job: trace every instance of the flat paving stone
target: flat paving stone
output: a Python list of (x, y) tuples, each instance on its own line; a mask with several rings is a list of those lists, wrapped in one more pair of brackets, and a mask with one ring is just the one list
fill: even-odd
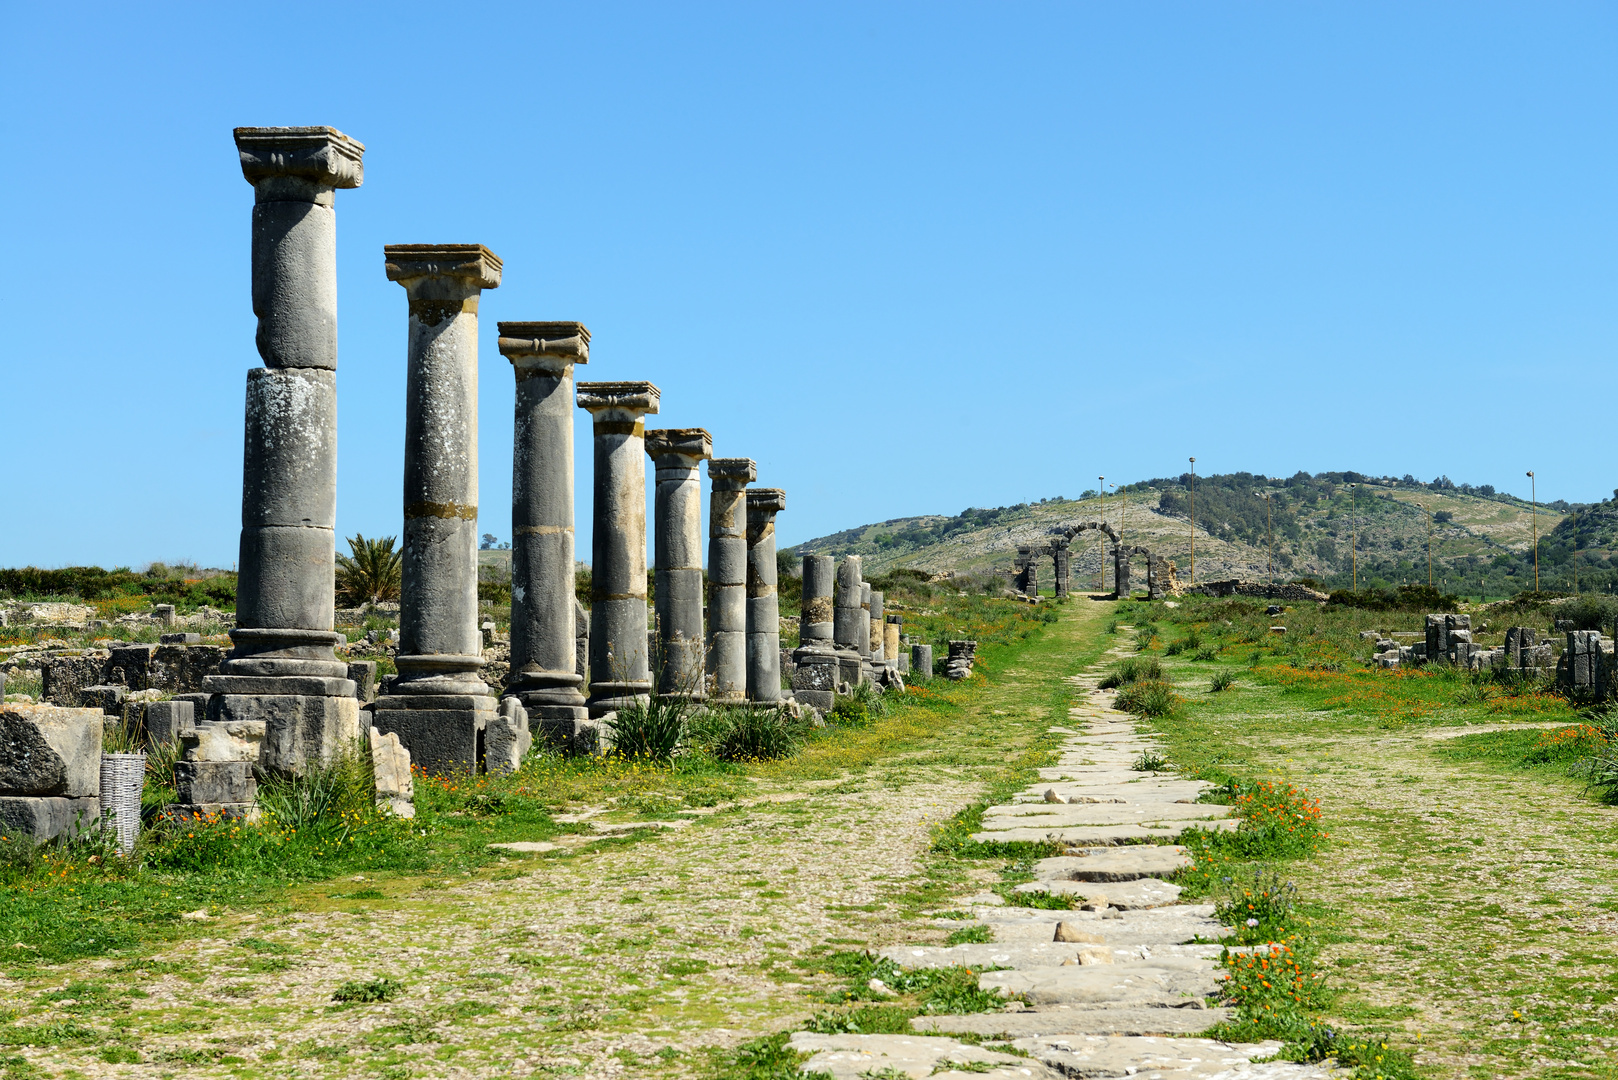
[(1141, 878), (1133, 880), (1116, 882), (1093, 882), (1062, 880), (1035, 881), (1017, 886), (1016, 892), (1034, 892), (1079, 897), (1098, 906), (1110, 906), (1123, 911), (1163, 907), (1176, 903), (1182, 890), (1179, 886), (1153, 878)]
[(1229, 817), (1233, 808), (1225, 805), (1209, 804), (1184, 805), (1171, 802), (1162, 804), (1131, 803), (1090, 803), (1074, 804), (1030, 803), (993, 806), (984, 811), (983, 820), (986, 826), (1008, 821), (1018, 826), (1048, 823), (1060, 826), (1106, 825), (1132, 823), (1144, 823), (1163, 818), (1179, 820), (1214, 820)]
[(1034, 864), (1034, 873), (1038, 879), (1098, 882), (1126, 881), (1146, 877), (1162, 877), (1192, 866), (1194, 861), (1186, 848), (1176, 845), (1133, 845), (1126, 847), (1101, 848), (1077, 854), (1043, 859)]
[(917, 1031), (970, 1034), (990, 1038), (1018, 1039), (1050, 1035), (1080, 1036), (1085, 1035), (1189, 1035), (1204, 1031), (1216, 1024), (1235, 1018), (1235, 1010), (1225, 1008), (1200, 1009), (1192, 1007), (1173, 1008), (1052, 1006), (1044, 1009), (1013, 1012), (917, 1017), (910, 1022)]
[(1116, 846), (1176, 837), (1187, 829), (1198, 828), (1214, 831), (1235, 831), (1240, 823), (1236, 819), (1216, 820), (1195, 819), (1177, 820), (1164, 819), (1140, 825), (1127, 824), (1092, 826), (1052, 827), (1011, 827), (972, 834), (971, 839), (978, 842), (1050, 841), (1080, 846)]
[(1202, 999), (1215, 992), (1221, 977), (1214, 962), (1186, 958), (1155, 958), (1128, 964), (1076, 965), (983, 972), (979, 978), (979, 989), (999, 992), (1008, 997), (1020, 995), (1034, 1005), (1069, 1003), (1174, 1006), (1193, 998)]
[(1281, 1048), (1281, 1043), (1234, 1044), (1199, 1038), (1163, 1038), (1147, 1036), (1089, 1036), (1043, 1036), (1016, 1040), (1013, 1045), (1070, 1077), (1097, 1077), (1182, 1078), (1243, 1076), (1299, 1079), (1331, 1076), (1331, 1072), (1318, 1066), (1279, 1062), (1255, 1066), (1254, 1059), (1274, 1056)]
[[(788, 1045), (800, 1052), (815, 1055), (801, 1066), (805, 1073), (822, 1072), (841, 1080), (856, 1080), (873, 1074), (890, 1075), (894, 1073), (917, 1078), (934, 1077), (963, 1080), (975, 1077), (989, 1077), (1001, 1080), (1059, 1080), (1063, 1075), (1035, 1060), (984, 1049), (941, 1036), (840, 1034), (830, 1035), (800, 1032), (793, 1034)], [(951, 1064), (971, 1067), (966, 1069), (950, 1068)]]
[(1194, 961), (1203, 964), (1216, 964), (1222, 948), (1216, 944), (1148, 944), (1107, 940), (1101, 943), (1043, 942), (974, 943), (952, 946), (926, 946), (900, 945), (881, 948), (880, 955), (907, 969), (928, 969), (963, 967), (979, 970), (994, 968), (1018, 970), (1062, 966), (1066, 960), (1076, 960), (1081, 952), (1098, 948), (1110, 950), (1114, 964), (1128, 964), (1157, 958), (1172, 959), (1177, 963)]
[(1192, 943), (1195, 938), (1214, 942), (1231, 932), (1214, 918), (1212, 905), (1180, 905), (1161, 908), (1124, 912), (1113, 918), (1104, 918), (1097, 912), (1057, 911), (1011, 907), (982, 907), (974, 909), (977, 920), (990, 928), (996, 942), (1052, 942), (1057, 922), (1068, 922), (1084, 932), (1099, 935), (1112, 947), (1159, 947)]

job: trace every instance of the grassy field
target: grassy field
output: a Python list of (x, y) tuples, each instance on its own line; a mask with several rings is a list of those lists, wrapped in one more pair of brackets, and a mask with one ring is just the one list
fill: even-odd
[[(1360, 628), (1415, 629), (1420, 616), (1297, 609), (1277, 619), (1263, 615), (1262, 603), (1190, 600), (1171, 610), (1162, 604), (1126, 604), (1119, 617), (1138, 623), (1186, 704), (1160, 723), (1176, 765), (1189, 771), (1232, 772), (1303, 786), (1322, 801), (1329, 842), (1318, 856), (1288, 868), (1301, 894), (1323, 905), (1322, 961), (1342, 991), (1325, 1014), (1339, 1024), (1384, 1027), (1432, 1077), (1618, 1077), (1618, 939), (1618, 812), (1568, 770), (1602, 740), (1570, 702), (1540, 686), (1507, 686), (1456, 673), (1374, 671), (1364, 668)], [(1220, 671), (1236, 675), (1229, 690), (1209, 692)]]

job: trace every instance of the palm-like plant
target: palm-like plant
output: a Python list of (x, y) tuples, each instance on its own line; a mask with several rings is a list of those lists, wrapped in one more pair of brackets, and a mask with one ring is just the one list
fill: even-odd
[(339, 597), (346, 603), (353, 605), (396, 599), (400, 596), (402, 569), (402, 553), (394, 550), (396, 536), (367, 540), (362, 533), (348, 539), (352, 555), (337, 554), (336, 589)]

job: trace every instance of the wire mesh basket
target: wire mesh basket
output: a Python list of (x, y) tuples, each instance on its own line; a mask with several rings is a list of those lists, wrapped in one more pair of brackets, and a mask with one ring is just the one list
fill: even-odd
[(110, 753), (102, 755), (100, 771), (100, 806), (105, 827), (115, 835), (120, 849), (126, 853), (132, 851), (138, 835), (141, 818), (141, 801), (144, 784), (146, 757), (145, 753)]

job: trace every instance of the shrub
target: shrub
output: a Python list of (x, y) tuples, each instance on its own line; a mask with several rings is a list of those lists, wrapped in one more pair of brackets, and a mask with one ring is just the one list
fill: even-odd
[(1225, 878), (1215, 897), (1215, 915), (1223, 924), (1235, 927), (1237, 944), (1249, 945), (1283, 941), (1292, 936), (1297, 904), (1297, 890), (1292, 882), (1284, 882), (1274, 869), (1257, 868), (1243, 879)]
[(852, 696), (838, 696), (828, 718), (832, 723), (845, 726), (863, 726), (872, 722), (872, 718), (863, 700)]
[(618, 713), (608, 724), (612, 736), (614, 752), (623, 757), (667, 761), (687, 744), (689, 731), (690, 700), (683, 697), (655, 695), (644, 701), (639, 701)]
[(1192, 658), (1194, 661), (1203, 662), (1209, 662), (1217, 660), (1219, 649), (1215, 646), (1209, 645), (1198, 649)]
[(400, 594), (402, 567), (402, 552), (394, 550), (396, 536), (369, 540), (360, 533), (348, 539), (351, 555), (337, 554), (337, 595), (346, 605), (355, 606), (369, 602), (397, 599)]
[(712, 754), (721, 760), (735, 762), (771, 760), (791, 756), (798, 749), (799, 741), (787, 717), (781, 710), (748, 706), (730, 710), (713, 744)]
[(1174, 713), (1183, 702), (1167, 681), (1159, 679), (1144, 679), (1131, 683), (1120, 692), (1115, 703), (1116, 708), (1145, 717), (1155, 718), (1168, 716)]
[(1161, 662), (1155, 657), (1144, 658), (1130, 657), (1118, 663), (1098, 684), (1100, 689), (1109, 689), (1127, 685), (1143, 679), (1162, 679), (1164, 674)]
[(332, 995), (332, 1001), (347, 1003), (375, 1003), (393, 1000), (403, 989), (403, 984), (397, 980), (385, 977), (364, 981), (356, 980), (345, 982)]
[(1210, 684), (1210, 692), (1221, 692), (1227, 690), (1235, 684), (1237, 677), (1233, 670), (1226, 668), (1215, 673)]

